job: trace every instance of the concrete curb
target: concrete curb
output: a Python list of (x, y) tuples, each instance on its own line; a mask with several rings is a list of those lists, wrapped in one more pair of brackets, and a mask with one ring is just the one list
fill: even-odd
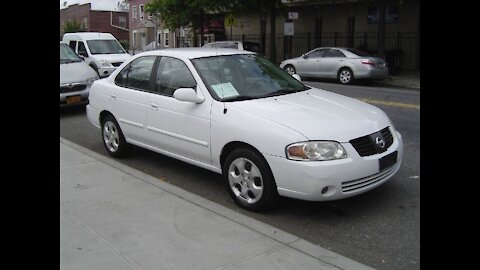
[(237, 212), (199, 196), (179, 188), (166, 182), (160, 181), (156, 178), (134, 169), (108, 157), (99, 154), (65, 139), (60, 136), (60, 143), (64, 144), (108, 165), (162, 190), (223, 217), (256, 232), (285, 245), (290, 248), (294, 249), (325, 263), (339, 269), (375, 269), (323, 248), (277, 228), (254, 219)]

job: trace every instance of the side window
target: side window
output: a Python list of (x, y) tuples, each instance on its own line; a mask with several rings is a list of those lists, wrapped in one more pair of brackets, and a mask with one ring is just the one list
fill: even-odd
[(69, 46), (73, 49), (72, 50), (76, 52), (76, 41), (72, 40), (69, 42)]
[(169, 57), (161, 57), (157, 72), (157, 77), (155, 87), (155, 91), (162, 95), (169, 96), (173, 96), (174, 90), (181, 88), (192, 88), (196, 89), (196, 82), (193, 76), (188, 68), (184, 62), (178, 59)]
[(156, 58), (155, 56), (148, 56), (144, 57), (141, 57), (133, 61), (120, 72), (115, 79), (115, 83), (120, 86), (136, 89), (142, 90), (151, 91), (151, 86), (150, 79), (152, 71), (153, 66)]
[(323, 49), (319, 49), (321, 50), (317, 50), (308, 54), (305, 58), (309, 59), (312, 58), (319, 58), (323, 57), (323, 56), (325, 52), (325, 50)]
[(79, 41), (78, 44), (78, 53), (79, 55), (88, 56), (87, 51), (83, 42), (81, 41)]
[(115, 84), (120, 86), (124, 87), (128, 86), (126, 84), (127, 82), (128, 72), (130, 69), (130, 65), (127, 65), (122, 71), (118, 73), (117, 77), (115, 79)]
[(341, 51), (334, 49), (329, 49), (326, 54), (325, 57), (345, 57), (345, 56)]

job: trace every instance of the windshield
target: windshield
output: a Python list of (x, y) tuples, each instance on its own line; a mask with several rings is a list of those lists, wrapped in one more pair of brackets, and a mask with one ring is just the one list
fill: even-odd
[(204, 58), (192, 59), (193, 63), (213, 97), (217, 100), (224, 101), (234, 101), (252, 99), (287, 94), (307, 90), (309, 88), (264, 58), (253, 55), (229, 55), (227, 56), (216, 56)]
[(68, 46), (66, 44), (60, 43), (60, 63), (67, 63), (80, 62), (82, 61), (78, 55)]
[(121, 54), (125, 53), (123, 47), (119, 44), (117, 40), (88, 40), (87, 43), (91, 54)]

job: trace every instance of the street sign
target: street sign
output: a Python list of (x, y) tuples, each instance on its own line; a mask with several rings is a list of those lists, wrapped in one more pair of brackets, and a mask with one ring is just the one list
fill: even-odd
[(288, 12), (288, 19), (298, 19), (298, 12)]
[(287, 36), (293, 36), (294, 34), (294, 23), (292, 22), (285, 22), (284, 25), (284, 35)]
[(230, 14), (226, 16), (225, 17), (225, 26), (228, 27), (235, 26), (235, 28), (238, 24), (238, 19), (234, 16), (232, 15), (234, 14)]

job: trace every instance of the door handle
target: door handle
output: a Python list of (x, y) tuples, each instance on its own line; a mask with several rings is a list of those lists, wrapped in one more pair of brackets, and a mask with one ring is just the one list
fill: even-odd
[(110, 98), (115, 100), (117, 97), (117, 95), (115, 94), (110, 94), (110, 96), (109, 94)]
[(150, 107), (154, 109), (158, 109), (159, 107), (156, 103), (152, 103), (151, 102)]
[(338, 60), (341, 62), (346, 61), (343, 59)]

